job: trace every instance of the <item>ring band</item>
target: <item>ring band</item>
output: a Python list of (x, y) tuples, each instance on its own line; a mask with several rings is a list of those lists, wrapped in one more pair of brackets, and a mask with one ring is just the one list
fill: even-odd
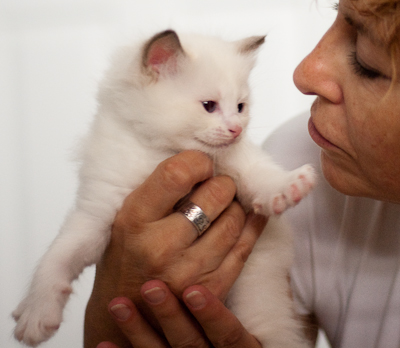
[(200, 237), (207, 229), (210, 225), (210, 221), (206, 215), (200, 207), (191, 202), (188, 202), (181, 207), (180, 207), (178, 211), (182, 213), (196, 228), (198, 232), (198, 236)]

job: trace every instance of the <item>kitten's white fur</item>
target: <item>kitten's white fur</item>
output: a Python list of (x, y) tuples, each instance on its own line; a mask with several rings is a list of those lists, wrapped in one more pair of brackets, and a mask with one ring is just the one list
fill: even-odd
[[(257, 49), (264, 41), (264, 37), (252, 37), (235, 42), (227, 42), (216, 38), (191, 35), (178, 35), (172, 31), (166, 31), (141, 44), (121, 49), (100, 86), (98, 95), (99, 105), (96, 117), (81, 151), (80, 183), (75, 206), (66, 219), (59, 234), (37, 268), (27, 296), (12, 314), (17, 322), (15, 337), (29, 345), (34, 346), (51, 337), (61, 324), (63, 309), (72, 290), (71, 284), (87, 266), (98, 262), (110, 239), (110, 226), (125, 197), (143, 182), (161, 161), (181, 151), (188, 149), (204, 151), (214, 158), (216, 173), (229, 175), (236, 181), (239, 199), (245, 207), (267, 215), (277, 214), (294, 205), (309, 192), (314, 183), (313, 170), (307, 165), (291, 172), (284, 171), (256, 146), (252, 144), (241, 129), (245, 129), (249, 120), (250, 91), (248, 85), (248, 77), (253, 66)], [(229, 295), (227, 303), (244, 325), (267, 348), (309, 347), (303, 338), (288, 295), (290, 291), (287, 279), (292, 258), (291, 233), (280, 217), (271, 217), (267, 227), (249, 258), (243, 271)], [(202, 104), (206, 101), (217, 101), (215, 112), (208, 113)], [(239, 103), (245, 103), (242, 112), (237, 111)]]

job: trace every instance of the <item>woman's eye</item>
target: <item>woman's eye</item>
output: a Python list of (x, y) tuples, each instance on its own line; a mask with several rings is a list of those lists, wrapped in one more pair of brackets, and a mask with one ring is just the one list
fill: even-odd
[(238, 112), (241, 113), (242, 113), (243, 110), (245, 105), (244, 103), (239, 103), (238, 106)]
[(379, 71), (363, 66), (358, 60), (356, 51), (355, 51), (350, 54), (349, 59), (350, 63), (353, 68), (354, 71), (358, 76), (363, 77), (370, 79), (375, 79), (383, 76)]
[(217, 102), (213, 101), (204, 101), (206, 102), (202, 102), (204, 108), (208, 113), (212, 113), (216, 110), (217, 104)]

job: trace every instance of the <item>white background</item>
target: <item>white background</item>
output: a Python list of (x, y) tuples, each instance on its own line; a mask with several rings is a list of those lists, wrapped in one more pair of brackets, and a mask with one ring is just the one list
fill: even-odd
[[(13, 326), (10, 314), (23, 294), (35, 264), (56, 234), (66, 212), (73, 200), (76, 187), (75, 166), (70, 160), (74, 143), (85, 132), (96, 107), (94, 96), (97, 83), (114, 47), (133, 37), (165, 29), (169, 27), (218, 35), (228, 39), (237, 39), (249, 35), (268, 34), (266, 44), (261, 51), (258, 64), (252, 76), (254, 96), (253, 120), (249, 128), (254, 140), (260, 143), (271, 130), (292, 116), (309, 108), (312, 98), (301, 95), (293, 85), (292, 74), (297, 64), (315, 45), (334, 19), (331, 0), (293, 0), (47, 0), (0, 0), (0, 317), (0, 348), (21, 347), (11, 338)], [(93, 268), (87, 270), (75, 285), (75, 292), (67, 307), (64, 323), (56, 336), (42, 347), (82, 347), (82, 327), (84, 310), (93, 280)]]

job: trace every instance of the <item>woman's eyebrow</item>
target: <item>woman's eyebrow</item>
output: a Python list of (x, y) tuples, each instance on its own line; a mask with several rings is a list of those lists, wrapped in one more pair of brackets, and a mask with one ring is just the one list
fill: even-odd
[(356, 20), (353, 18), (348, 14), (344, 14), (344, 18), (346, 22), (357, 30), (357, 32), (368, 37), (373, 43), (378, 45), (382, 45), (382, 39), (380, 39), (375, 35), (373, 31), (369, 30), (367, 26), (361, 22)]
[(344, 14), (344, 18), (348, 24), (356, 29), (359, 33), (364, 34), (369, 36), (368, 31), (365, 25), (361, 23), (354, 20), (350, 15), (346, 14)]

